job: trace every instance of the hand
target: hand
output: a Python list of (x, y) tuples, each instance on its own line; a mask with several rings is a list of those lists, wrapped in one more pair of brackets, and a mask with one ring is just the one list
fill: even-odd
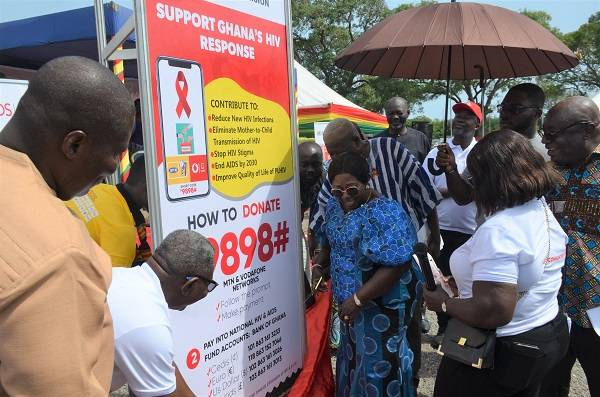
[(438, 146), (438, 152), (435, 161), (437, 166), (445, 172), (449, 172), (456, 171), (457, 169), (456, 163), (455, 159), (454, 154), (447, 144), (443, 144)]
[(428, 239), (428, 251), (435, 260), (438, 260), (440, 256), (440, 247), (441, 243), (438, 235), (437, 237), (432, 233), (430, 233)]
[(433, 291), (428, 290), (427, 288), (423, 288), (423, 294), (424, 300), (428, 309), (437, 312), (442, 312), (441, 306), (442, 302), (446, 301), (450, 298), (446, 292), (440, 287)]
[(347, 325), (350, 324), (361, 309), (354, 301), (353, 295), (348, 298), (340, 305), (338, 313), (341, 321)]
[(459, 296), (458, 285), (457, 287), (456, 280), (451, 276), (447, 277), (444, 277), (445, 280), (452, 291), (455, 297)]
[(322, 292), (327, 290), (326, 286), (325, 277), (325, 273), (320, 266), (313, 266), (311, 272), (311, 287), (313, 290), (317, 289), (317, 290)]

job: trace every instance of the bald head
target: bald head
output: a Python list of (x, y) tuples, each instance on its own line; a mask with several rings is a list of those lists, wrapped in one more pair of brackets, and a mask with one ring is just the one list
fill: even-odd
[(598, 107), (592, 99), (582, 96), (575, 96), (564, 99), (552, 107), (548, 113), (548, 116), (555, 114), (570, 120), (580, 119), (590, 121), (596, 123), (600, 121), (600, 112)]
[(409, 104), (407, 100), (401, 97), (396, 96), (389, 99), (386, 103), (385, 107), (386, 111), (390, 107), (396, 105), (402, 105), (406, 107), (407, 108), (409, 108)]
[[(14, 117), (23, 127), (22, 133), (35, 135), (49, 141), (63, 138), (68, 131), (83, 130), (91, 138), (97, 142), (107, 142), (123, 136), (131, 132), (135, 110), (132, 100), (125, 86), (108, 69), (97, 62), (83, 57), (61, 57), (53, 60), (42, 66), (30, 81), (28, 89), (22, 98)], [(28, 129), (36, 126), (36, 132)]]
[(321, 148), (316, 142), (312, 141), (308, 141), (302, 143), (298, 145), (299, 156), (302, 160), (302, 157), (309, 157), (313, 155), (314, 154), (322, 153)]
[(387, 101), (385, 108), (386, 117), (388, 122), (389, 127), (389, 131), (391, 135), (397, 135), (406, 133), (407, 129), (405, 128), (405, 124), (410, 114), (410, 110), (408, 102), (404, 98), (398, 97), (392, 97)]
[(348, 151), (357, 152), (361, 152), (364, 145), (359, 132), (356, 128), (353, 123), (346, 119), (339, 118), (331, 121), (325, 129), (323, 138), (328, 152), (332, 157)]
[(100, 182), (117, 168), (120, 153), (126, 149), (134, 124), (135, 108), (127, 89), (107, 68), (92, 60), (80, 57), (61, 57), (53, 60), (41, 67), (33, 77), (12, 118), (0, 136), (0, 144), (28, 155), (47, 183), (61, 199), (67, 200), (76, 195), (84, 194), (94, 185)]
[(573, 96), (558, 103), (549, 110), (543, 124), (544, 136), (542, 141), (545, 145), (552, 160), (558, 164), (568, 166), (576, 166), (584, 162), (600, 143), (600, 111), (597, 105), (589, 98), (581, 96)]
[(346, 119), (342, 118), (338, 118), (333, 120), (329, 122), (324, 131), (324, 135), (323, 135), (326, 146), (328, 141), (337, 140), (335, 141), (350, 139), (354, 138), (359, 136), (357, 131), (353, 123)]
[(303, 142), (298, 146), (299, 160), (300, 182), (301, 191), (308, 191), (318, 182), (319, 182), (322, 176), (323, 160), (322, 148), (316, 143), (311, 141), (312, 142)]

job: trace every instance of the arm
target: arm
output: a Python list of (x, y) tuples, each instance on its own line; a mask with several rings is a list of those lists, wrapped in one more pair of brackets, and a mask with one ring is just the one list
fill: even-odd
[(390, 155), (394, 158), (396, 176), (402, 180), (395, 183), (402, 185), (402, 192), (399, 201), (408, 212), (413, 222), (416, 229), (420, 229), (427, 220), (430, 214), (442, 198), (429, 176), (425, 170), (408, 151), (405, 147), (394, 140), (386, 140), (378, 144), (389, 146)]
[[(374, 274), (356, 293), (356, 295), (364, 306), (367, 301), (375, 299), (385, 294), (399, 281), (402, 276), (410, 267), (410, 260), (401, 266), (391, 267), (382, 266)], [(341, 304), (339, 310), (339, 317), (344, 321), (351, 322), (361, 309), (354, 301), (354, 297), (350, 297)]]
[(516, 284), (511, 284), (498, 282), (480, 281), (473, 282), (473, 297), (468, 299), (458, 299), (450, 298), (440, 287), (433, 291), (424, 290), (424, 296), (428, 309), (441, 312), (441, 303), (445, 301), (448, 314), (471, 326), (486, 329), (494, 329), (508, 324), (512, 319), (517, 301), (517, 288)]
[(454, 155), (451, 149), (447, 146), (443, 146), (438, 148), (436, 159), (437, 166), (445, 172), (447, 185), (447, 194), (454, 199), (457, 204), (462, 205), (466, 205), (473, 201), (473, 187), (466, 181), (458, 173)]
[(314, 289), (320, 281), (322, 286), (322, 283), (330, 279), (330, 248), (327, 244), (326, 246), (321, 246), (320, 250), (315, 256), (313, 260), (314, 265), (312, 269), (311, 278), (311, 284)]
[(185, 391), (190, 390), (185, 383), (178, 382), (177, 369), (173, 361), (173, 344), (171, 332), (167, 325), (156, 324), (134, 329), (118, 338), (115, 342), (115, 364), (124, 376), (128, 383), (131, 395), (140, 397), (153, 396), (180, 396), (178, 386), (183, 387)]
[(362, 302), (364, 302), (375, 299), (387, 293), (398, 281), (401, 277), (410, 267), (410, 260), (401, 266), (395, 267), (380, 267), (375, 273), (360, 289), (356, 294)]
[[(366, 217), (369, 221), (364, 223), (360, 240), (356, 246), (357, 256), (363, 256), (378, 267), (372, 276), (355, 293), (362, 304), (388, 293), (411, 267), (413, 247), (416, 241), (416, 233), (410, 219), (402, 208), (397, 202), (389, 200), (368, 211)], [(353, 295), (343, 302), (340, 308), (340, 316), (343, 321), (351, 321), (361, 308), (355, 303)], [(380, 217), (381, 213), (386, 214), (385, 218)]]
[(459, 173), (455, 170), (450, 172), (445, 171), (447, 181), (448, 191), (448, 195), (453, 198), (458, 205), (467, 205), (473, 201), (473, 187), (461, 177)]
[(434, 208), (427, 218), (427, 222), (430, 230), (430, 233), (428, 243), (428, 247), (429, 251), (434, 258), (439, 258), (440, 254), (441, 237), (440, 235), (439, 222), (437, 214), (437, 210)]
[(176, 391), (173, 395), (176, 397), (194, 397), (195, 395), (191, 390), (184, 379), (174, 362), (173, 365), (175, 366), (176, 376), (176, 383), (177, 387)]
[(456, 257), (455, 260), (465, 261), (463, 266), (471, 271), (472, 285), (472, 297), (467, 299), (450, 299), (444, 291), (439, 288), (432, 292), (424, 289), (424, 295), (427, 306), (433, 310), (440, 311), (442, 302), (446, 302), (447, 313), (470, 325), (481, 328), (492, 329), (505, 325), (510, 322), (513, 316), (517, 300), (517, 287), (519, 272), (519, 257), (534, 257), (528, 246), (523, 243), (519, 231), (515, 230), (507, 235), (503, 222), (498, 223), (485, 223), (478, 229), (473, 237), (474, 241), (469, 251), (463, 256)]
[[(51, 257), (42, 258), (42, 263), (30, 264), (38, 268), (25, 276), (11, 295), (12, 301), (3, 300), (0, 312), (0, 358), (3, 363), (0, 380), (8, 395), (38, 396), (45, 395), (100, 396), (108, 394), (113, 364), (113, 341), (112, 324), (106, 301), (106, 293), (110, 279), (109, 272), (103, 273), (99, 263), (92, 263), (88, 256), (75, 247), (67, 247)], [(107, 257), (103, 264), (109, 265)]]
[(324, 221), (324, 217), (327, 203), (331, 197), (331, 185), (328, 179), (325, 178), (321, 186), (321, 188), (317, 196), (316, 202), (310, 214), (309, 227), (313, 236), (317, 239), (321, 239), (321, 227)]

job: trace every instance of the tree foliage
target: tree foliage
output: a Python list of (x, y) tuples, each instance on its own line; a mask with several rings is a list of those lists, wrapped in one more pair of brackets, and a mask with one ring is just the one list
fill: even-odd
[[(363, 107), (380, 112), (388, 98), (398, 95), (403, 96), (412, 104), (413, 110), (419, 110), (421, 103), (446, 94), (445, 81), (395, 79), (360, 75), (337, 68), (334, 64), (335, 57), (363, 33), (388, 16), (408, 8), (433, 2), (429, 1), (418, 4), (404, 4), (393, 10), (389, 9), (384, 0), (294, 0), (292, 6), (294, 47), (297, 60), (334, 90)], [(575, 32), (563, 34), (551, 25), (551, 16), (543, 11), (525, 10), (521, 12), (547, 28), (581, 56), (581, 64), (575, 69), (550, 76), (520, 79), (492, 79), (485, 81), (484, 94), (484, 110), (487, 115), (493, 112), (499, 95), (515, 84), (526, 81), (536, 81), (543, 87), (551, 104), (568, 95), (589, 93), (600, 89), (600, 13), (595, 14)], [(478, 81), (454, 81), (451, 87), (450, 98), (455, 102), (470, 100), (480, 102), (482, 88)]]
[(295, 56), (300, 63), (337, 92), (362, 106), (374, 111), (380, 111), (391, 96), (402, 95), (410, 102), (418, 104), (439, 95), (433, 88), (436, 83), (357, 75), (334, 66), (335, 57), (340, 53), (364, 32), (390, 15), (403, 9), (412, 8), (412, 4), (405, 4), (391, 11), (383, 0), (297, 0), (292, 2), (293, 30)]
[(594, 93), (600, 91), (600, 11), (589, 17), (587, 22), (579, 27), (576, 31), (558, 35), (562, 40), (578, 57), (580, 61), (579, 65), (576, 67), (551, 76), (544, 76), (539, 79), (540, 84), (544, 89), (551, 104), (569, 95), (589, 95)]

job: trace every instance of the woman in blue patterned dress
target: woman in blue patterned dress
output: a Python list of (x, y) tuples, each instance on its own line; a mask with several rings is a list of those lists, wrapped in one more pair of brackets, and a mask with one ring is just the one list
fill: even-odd
[(414, 299), (423, 282), (422, 275), (411, 259), (416, 233), (410, 219), (398, 202), (380, 196), (366, 185), (371, 175), (369, 165), (361, 156), (351, 153), (345, 153), (333, 158), (328, 171), (329, 179), (332, 183), (332, 198), (327, 205), (325, 215), (325, 230), (331, 246), (331, 275), (334, 299), (339, 305), (339, 315), (342, 322), (340, 345), (337, 352), (336, 374), (337, 396), (393, 396), (410, 397), (415, 395), (412, 379), (412, 368), (413, 355), (406, 338), (407, 325), (416, 306)]

